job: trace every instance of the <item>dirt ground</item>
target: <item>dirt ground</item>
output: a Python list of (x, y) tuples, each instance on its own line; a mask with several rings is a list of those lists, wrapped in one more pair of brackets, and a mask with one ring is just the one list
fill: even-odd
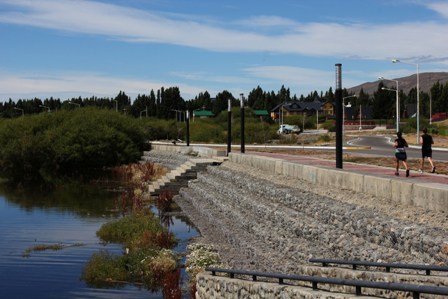
[[(395, 161), (393, 156), (389, 157), (381, 156), (370, 157), (358, 154), (355, 152), (349, 152), (345, 151), (343, 157), (344, 162), (349, 162), (381, 166), (393, 168), (395, 167)], [(317, 150), (296, 150), (274, 149), (276, 150), (269, 149), (268, 152), (279, 152), (294, 155), (312, 155), (324, 159), (335, 160), (335, 153), (331, 153)], [(435, 159), (436, 173), (441, 174), (448, 175), (448, 162), (438, 162), (436, 156)], [(433, 136), (434, 142), (434, 147), (439, 147), (448, 148), (448, 137), (442, 136)], [(417, 171), (420, 167), (420, 159), (409, 159), (408, 162), (411, 170)], [(407, 143), (416, 145), (416, 138), (415, 134), (402, 135), (409, 142)], [(429, 172), (431, 168), (429, 163), (426, 159), (425, 164), (425, 172)], [(328, 145), (334, 145), (334, 140), (325, 143)], [(313, 144), (306, 144), (309, 145), (318, 145), (318, 142)], [(356, 136), (356, 134), (350, 134), (350, 136)], [(399, 167), (402, 168), (401, 162)], [(267, 151), (262, 149), (259, 151)]]

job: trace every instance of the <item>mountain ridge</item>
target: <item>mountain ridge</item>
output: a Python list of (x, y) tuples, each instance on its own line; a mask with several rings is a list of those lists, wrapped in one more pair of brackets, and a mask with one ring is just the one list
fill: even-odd
[[(419, 73), (419, 87), (421, 91), (428, 93), (431, 87), (436, 83), (444, 84), (448, 82), (448, 72), (427, 72), (423, 73)], [(367, 82), (347, 89), (348, 92), (351, 93), (359, 94), (360, 90), (363, 89), (364, 93), (371, 95), (378, 90), (378, 86), (381, 80), (379, 79), (373, 82)], [(416, 74), (414, 74), (409, 76), (400, 78), (392, 78), (398, 81), (398, 89), (403, 91), (407, 95), (411, 89), (416, 87), (417, 78)], [(396, 88), (396, 82), (389, 80), (383, 80), (385, 86), (389, 88)]]

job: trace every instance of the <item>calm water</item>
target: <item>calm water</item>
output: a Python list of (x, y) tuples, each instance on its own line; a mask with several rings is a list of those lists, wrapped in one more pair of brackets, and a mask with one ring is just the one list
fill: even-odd
[[(151, 293), (145, 289), (129, 285), (118, 289), (102, 289), (90, 288), (80, 278), (85, 265), (93, 253), (106, 249), (111, 252), (121, 253), (122, 249), (120, 245), (114, 244), (102, 245), (96, 236), (96, 232), (102, 224), (118, 216), (109, 211), (113, 210), (113, 195), (109, 193), (102, 193), (84, 190), (65, 190), (48, 195), (13, 193), (0, 189), (0, 298), (162, 298), (161, 293)], [(189, 238), (198, 235), (197, 231), (180, 219), (170, 218), (164, 221), (170, 224), (170, 229), (180, 241), (176, 250), (183, 251)], [(83, 244), (83, 246), (69, 247), (56, 251), (49, 250), (38, 252), (33, 252), (27, 257), (22, 256), (25, 250), (37, 244), (60, 244), (66, 245)]]

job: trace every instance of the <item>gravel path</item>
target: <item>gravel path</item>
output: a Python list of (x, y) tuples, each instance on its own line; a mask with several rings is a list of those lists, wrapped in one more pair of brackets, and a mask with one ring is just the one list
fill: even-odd
[(198, 179), (190, 182), (189, 187), (183, 189), (175, 199), (184, 212), (201, 232), (200, 242), (214, 244), (219, 251), (222, 261), (235, 268), (290, 273), (294, 273), (298, 265), (305, 264), (311, 257), (411, 263), (448, 264), (448, 216), (444, 213), (430, 212), (421, 208), (400, 206), (387, 200), (345, 190), (334, 190), (313, 185), (304, 181), (283, 176), (266, 174), (256, 169), (225, 161), (221, 166), (210, 166), (207, 171), (198, 175)]

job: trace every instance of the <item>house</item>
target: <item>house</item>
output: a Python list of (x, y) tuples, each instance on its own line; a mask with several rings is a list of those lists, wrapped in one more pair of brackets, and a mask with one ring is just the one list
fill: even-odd
[(327, 101), (322, 104), (322, 109), (323, 115), (327, 118), (333, 118), (335, 115), (335, 107), (336, 107), (334, 102)]
[(203, 118), (214, 117), (214, 115), (212, 111), (201, 109), (203, 110), (194, 110), (193, 113), (193, 122), (196, 117)]
[(255, 116), (260, 117), (270, 116), (269, 115), (269, 114), (268, 110), (255, 110), (253, 111)]
[(271, 110), (270, 113), (272, 119), (275, 120), (279, 119), (281, 117), (286, 117), (292, 115), (300, 115), (305, 114), (309, 116), (315, 114), (322, 111), (322, 103), (318, 101), (310, 102), (299, 101), (295, 100), (295, 101), (286, 102), (286, 101), (278, 105)]

